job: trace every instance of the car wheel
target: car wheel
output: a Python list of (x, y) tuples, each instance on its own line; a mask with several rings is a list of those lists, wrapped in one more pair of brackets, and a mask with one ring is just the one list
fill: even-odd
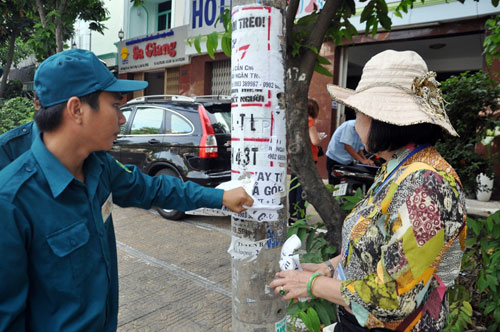
[[(174, 210), (170, 209), (164, 209), (159, 207), (155, 207), (155, 208), (161, 216), (167, 219), (174, 220), (179, 220), (183, 218), (185, 214), (183, 211)], [(159, 170), (159, 171), (155, 173), (155, 176), (166, 175), (172, 176), (178, 178), (182, 180), (182, 179), (178, 173), (174, 170), (170, 168), (164, 168)]]

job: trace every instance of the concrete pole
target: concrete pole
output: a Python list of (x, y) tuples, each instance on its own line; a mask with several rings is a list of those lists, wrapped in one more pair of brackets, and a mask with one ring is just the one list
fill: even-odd
[(255, 204), (265, 204), (269, 208), (253, 209), (232, 218), (232, 241), (229, 251), (232, 256), (232, 331), (238, 332), (286, 331), (286, 313), (287, 303), (282, 301), (268, 286), (279, 269), (280, 252), (287, 235), (286, 184), (287, 163), (286, 156), (285, 87), (284, 36), (283, 32), (286, 0), (232, 0), (232, 80), (232, 179), (239, 179), (249, 175), (255, 182), (252, 195), (259, 201)]

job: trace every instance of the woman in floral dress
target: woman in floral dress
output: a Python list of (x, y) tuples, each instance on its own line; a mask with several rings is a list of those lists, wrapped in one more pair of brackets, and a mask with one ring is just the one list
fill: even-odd
[(304, 271), (281, 271), (271, 285), (284, 300), (305, 297), (320, 297), (339, 305), (339, 320), (334, 332), (354, 331), (441, 331), (446, 324), (448, 313), (448, 290), (458, 275), (465, 242), (466, 224), (465, 196), (459, 178), (454, 170), (432, 146), (443, 133), (457, 135), (446, 114), (435, 72), (429, 72), (423, 59), (413, 51), (399, 52), (388, 50), (373, 56), (366, 64), (358, 87), (354, 91), (329, 84), (328, 89), (334, 100), (356, 110), (356, 130), (367, 150), (387, 160), (381, 168), (373, 185), (365, 197), (345, 219), (342, 231), (341, 254), (321, 264), (303, 264)]

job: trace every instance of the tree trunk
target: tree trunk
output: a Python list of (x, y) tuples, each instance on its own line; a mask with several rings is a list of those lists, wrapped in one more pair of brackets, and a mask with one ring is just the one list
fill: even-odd
[(46, 27), (46, 17), (44, 8), (41, 0), (36, 0), (36, 4), (37, 10), (38, 11), (41, 23), (44, 28)]
[[(328, 231), (326, 236), (329, 244), (336, 246), (340, 249), (341, 239), (341, 232), (343, 220), (339, 205), (327, 189), (320, 176), (313, 161), (311, 148), (309, 142), (307, 106), (309, 83), (297, 81), (290, 82), (294, 77), (288, 77), (287, 114), (288, 149), (291, 171), (296, 174), (306, 196), (305, 199), (312, 204), (325, 224)], [(298, 59), (289, 61), (291, 70), (299, 68), (290, 63), (299, 62)]]
[(56, 37), (57, 53), (62, 52), (64, 48), (63, 47), (64, 40), (63, 39), (63, 28), (64, 30), (62, 16), (64, 12), (66, 5), (66, 0), (61, 0), (59, 4), (56, 1), (56, 6), (57, 10), (60, 14), (60, 17), (56, 16), (55, 19), (55, 31)]
[[(327, 239), (328, 243), (340, 249), (343, 218), (339, 205), (326, 188), (318, 173), (312, 158), (312, 153), (309, 141), (307, 108), (308, 92), (317, 56), (313, 51), (307, 48), (303, 48), (298, 57), (288, 59), (287, 92), (287, 119), (288, 149), (291, 169), (298, 178), (306, 195), (306, 200), (312, 204), (327, 227)], [(319, 50), (323, 42), (328, 26), (338, 9), (341, 0), (328, 0), (321, 11), (306, 44)], [(290, 49), (292, 40), (287, 34), (288, 45)]]
[(0, 87), (0, 98), (2, 98), (4, 93), (7, 82), (8, 77), (13, 60), (14, 54), (15, 43), (17, 36), (18, 32), (17, 29), (13, 29), (11, 37), (10, 35), (9, 46), (9, 51), (6, 65), (5, 66)]

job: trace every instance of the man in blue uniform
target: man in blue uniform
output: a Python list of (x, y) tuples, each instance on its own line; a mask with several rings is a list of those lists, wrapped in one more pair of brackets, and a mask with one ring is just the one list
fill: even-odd
[(42, 135), (37, 135), (30, 149), (0, 171), (0, 259), (0, 331), (115, 331), (117, 327), (118, 297), (118, 281), (116, 243), (111, 212), (113, 204), (146, 208), (153, 206), (188, 210), (203, 207), (219, 208), (223, 205), (234, 211), (243, 211), (243, 205), (252, 205), (253, 201), (242, 188), (226, 191), (204, 187), (167, 176), (149, 177), (134, 167), (128, 168), (120, 164), (107, 153), (126, 119), (120, 111), (121, 93), (145, 88), (148, 83), (140, 81), (117, 80), (92, 52), (74, 49), (53, 55), (42, 63), (35, 74), (35, 87), (41, 107), (36, 113), (35, 120)]
[(355, 130), (354, 126), (355, 124), (355, 120), (348, 120), (341, 124), (336, 130), (329, 143), (326, 154), (327, 158), (327, 165), (329, 184), (336, 184), (337, 180), (331, 174), (332, 170), (336, 164), (346, 165), (350, 165), (357, 161), (363, 164), (374, 165), (373, 161), (365, 157), (363, 151), (363, 145), (359, 136)]
[[(0, 136), (0, 171), (2, 169), (30, 148), (32, 143), (40, 133), (34, 121), (32, 121), (10, 130)], [(34, 102), (34, 106), (37, 111), (40, 108), (39, 101), (35, 91)]]
[(30, 148), (32, 143), (39, 134), (37, 127), (34, 121), (32, 121), (16, 128), (12, 129), (5, 133), (0, 136), (0, 170), (2, 169), (14, 160), (19, 156)]

